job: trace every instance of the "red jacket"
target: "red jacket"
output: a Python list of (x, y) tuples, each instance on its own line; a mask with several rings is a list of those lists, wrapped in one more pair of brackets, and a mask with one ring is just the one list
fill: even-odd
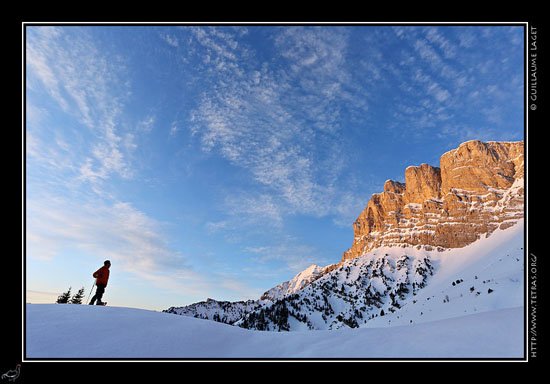
[(110, 272), (108, 267), (107, 266), (103, 266), (95, 272), (93, 273), (93, 277), (96, 278), (96, 285), (104, 285), (106, 286), (108, 282)]

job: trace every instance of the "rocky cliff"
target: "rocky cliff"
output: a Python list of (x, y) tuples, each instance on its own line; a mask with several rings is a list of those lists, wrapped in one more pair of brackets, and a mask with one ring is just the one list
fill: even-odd
[(503, 229), (513, 225), (524, 216), (524, 142), (483, 142), (475, 140), (466, 142), (441, 156), (439, 168), (424, 164), (408, 167), (405, 171), (405, 184), (390, 180), (385, 182), (384, 191), (373, 195), (365, 208), (354, 223), (354, 242), (350, 249), (344, 252), (342, 261), (358, 257), (375, 248), (382, 246), (398, 246), (415, 245), (438, 249), (463, 247), (484, 236), (488, 236), (499, 227)]

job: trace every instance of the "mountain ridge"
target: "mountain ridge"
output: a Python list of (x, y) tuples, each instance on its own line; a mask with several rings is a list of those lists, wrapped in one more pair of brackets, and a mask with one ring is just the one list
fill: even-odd
[[(497, 238), (502, 238), (502, 233), (513, 234), (518, 233), (518, 228), (511, 228), (524, 218), (524, 142), (483, 142), (472, 139), (445, 153), (440, 157), (440, 168), (425, 164), (407, 167), (405, 171), (405, 183), (389, 180), (384, 183), (384, 191), (373, 195), (354, 223), (354, 238), (352, 246), (344, 252), (340, 262), (323, 267), (312, 265), (292, 278), (266, 291), (259, 300), (243, 302), (218, 302), (213, 299), (183, 307), (170, 307), (166, 312), (208, 319), (257, 330), (285, 331), (295, 330), (353, 328), (381, 323), (380, 318), (398, 324), (404, 307), (412, 308), (417, 302), (416, 297), (429, 283), (434, 275), (441, 276), (444, 257), (474, 257), (462, 250), (479, 248), (479, 244), (491, 244), (490, 236), (498, 230)], [(495, 278), (483, 279), (485, 292), (478, 291), (474, 284), (471, 291), (464, 291), (464, 276), (453, 276), (446, 284), (456, 288), (453, 292), (461, 291), (459, 300), (450, 291), (442, 298), (435, 294), (430, 298), (447, 304), (452, 296), (454, 303), (464, 301), (461, 308), (472, 311), (469, 292), (480, 298), (476, 309), (481, 301), (490, 302), (502, 294), (501, 289), (496, 295)], [(507, 250), (506, 263), (491, 261), (504, 268), (502, 274), (517, 283), (523, 278), (515, 275), (523, 266), (518, 264), (523, 250), (516, 235), (514, 242)], [(421, 321), (424, 311), (410, 315), (410, 321)], [(469, 274), (466, 279), (468, 284), (477, 279)], [(497, 283), (508, 287), (508, 279)], [(488, 252), (487, 260), (496, 256)], [(502, 297), (502, 304), (510, 301)], [(446, 287), (441, 289), (441, 293), (448, 291)], [(446, 311), (447, 307), (437, 309)]]
[(523, 262), (523, 222), (510, 228), (498, 229), (491, 234), (465, 247), (440, 251), (414, 247), (380, 247), (358, 258), (347, 260), (336, 269), (324, 275), (299, 291), (274, 302), (268, 303), (247, 314), (235, 324), (250, 329), (273, 331), (330, 330), (349, 327), (354, 328), (405, 325), (484, 311), (520, 306), (523, 302), (524, 269)]

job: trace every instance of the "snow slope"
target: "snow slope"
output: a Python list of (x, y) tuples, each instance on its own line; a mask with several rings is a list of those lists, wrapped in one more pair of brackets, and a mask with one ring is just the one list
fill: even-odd
[(212, 321), (137, 309), (80, 305), (26, 304), (26, 359), (55, 358), (292, 358), (390, 358), (394, 357), (427, 358), (521, 358), (523, 354), (523, 308), (514, 308), (492, 311), (421, 324), (379, 328), (342, 329), (333, 331), (269, 332), (252, 331)]
[(436, 266), (436, 271), (425, 288), (421, 290), (398, 311), (372, 320), (366, 326), (377, 327), (399, 325), (443, 319), (479, 312), (522, 306), (524, 301), (524, 222), (520, 221), (507, 230), (496, 230), (489, 237), (481, 239), (464, 248), (454, 249), (439, 253), (432, 253), (431, 259)]
[(249, 329), (277, 331), (290, 331), (336, 329), (344, 327), (375, 327), (399, 325), (443, 319), (477, 312), (523, 306), (524, 282), (523, 222), (519, 221), (511, 227), (504, 230), (498, 229), (491, 234), (463, 248), (443, 250), (428, 250), (423, 247), (381, 247), (355, 259), (348, 260), (295, 293), (283, 297), (274, 302), (268, 302), (233, 324)]
[(315, 280), (322, 276), (327, 267), (323, 268), (314, 264), (299, 273), (290, 280), (282, 283), (270, 289), (262, 295), (261, 300), (266, 300), (275, 301), (284, 297), (290, 294), (296, 293)]

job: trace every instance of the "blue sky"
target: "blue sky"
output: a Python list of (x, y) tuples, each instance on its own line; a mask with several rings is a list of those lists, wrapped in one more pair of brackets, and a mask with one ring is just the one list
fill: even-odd
[(26, 277), (28, 301), (50, 301), (68, 287), (91, 289), (92, 274), (108, 257), (112, 262), (112, 277), (104, 299), (115, 305), (160, 309), (211, 298), (230, 300), (254, 298), (313, 263), (323, 265), (337, 262), (353, 240), (352, 224), (373, 193), (380, 192), (386, 179), (404, 180), (404, 168), (422, 163), (438, 165), (440, 154), (470, 139), (515, 141), (523, 139), (523, 28), (506, 26), (429, 27), (425, 26), (280, 27), (70, 26), (60, 27), (26, 26)]

